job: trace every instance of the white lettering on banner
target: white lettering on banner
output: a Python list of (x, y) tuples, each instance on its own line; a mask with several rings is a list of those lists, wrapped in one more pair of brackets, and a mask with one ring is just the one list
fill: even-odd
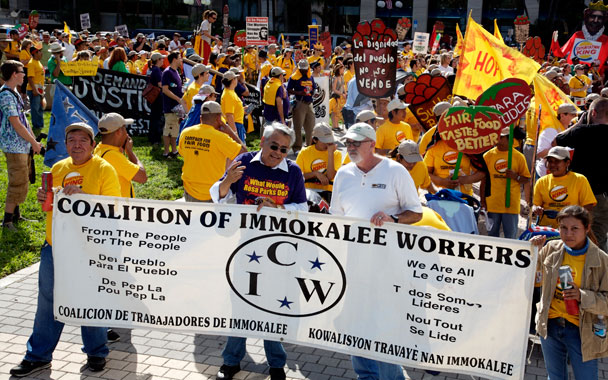
[[(421, 368), (512, 380), (523, 377), (536, 254), (528, 242), (469, 235), (390, 223), (379, 228), (357, 219), (263, 208), (258, 214), (253, 206), (201, 204), (79, 195), (55, 197), (53, 220), (53, 252), (55, 264), (55, 316), (62, 322), (95, 326), (160, 329), (262, 338), (316, 347)], [(76, 255), (72, 248), (82, 247)]]

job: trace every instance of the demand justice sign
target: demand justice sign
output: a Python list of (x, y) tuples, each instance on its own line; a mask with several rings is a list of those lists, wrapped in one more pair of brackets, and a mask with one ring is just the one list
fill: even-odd
[[(78, 195), (68, 197), (57, 195), (54, 206), (53, 225), (53, 252), (55, 263), (55, 315), (62, 322), (95, 326), (161, 329), (269, 339), (326, 349), (414, 367), (504, 379), (523, 379), (526, 346), (536, 254), (528, 242), (470, 235), (388, 223), (378, 229), (365, 220), (263, 208), (259, 213), (254, 206), (202, 204)], [(284, 191), (275, 184), (262, 181), (253, 185), (275, 192)]]

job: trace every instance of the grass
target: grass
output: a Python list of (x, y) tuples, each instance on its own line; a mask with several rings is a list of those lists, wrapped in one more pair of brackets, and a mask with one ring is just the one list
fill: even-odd
[[(37, 183), (30, 185), (26, 202), (20, 206), (22, 215), (28, 219), (32, 219), (37, 221), (19, 223), (17, 232), (0, 229), (0, 278), (4, 277), (39, 261), (39, 251), (44, 241), (45, 235), (45, 213), (41, 211), (40, 207), (36, 199), (36, 192), (40, 184), (41, 173), (50, 169), (43, 164), (43, 156), (35, 156)], [(181, 169), (183, 162), (181, 158), (167, 160), (162, 157), (162, 147), (150, 144), (145, 137), (134, 137), (134, 151), (146, 168), (148, 180), (145, 184), (134, 184), (136, 197), (140, 198), (164, 200), (174, 200), (183, 197), (183, 185), (181, 179)], [(0, 218), (4, 216), (4, 203), (8, 181), (6, 169), (6, 160), (4, 154), (0, 154), (0, 166), (2, 170), (0, 177)], [(259, 150), (259, 136), (255, 132), (247, 135), (247, 144), (250, 150)], [(50, 118), (50, 112), (45, 112), (45, 128), (42, 132), (47, 132)]]

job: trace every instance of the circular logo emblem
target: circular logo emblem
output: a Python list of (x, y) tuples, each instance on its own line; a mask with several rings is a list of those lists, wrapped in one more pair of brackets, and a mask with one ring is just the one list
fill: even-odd
[(260, 310), (276, 315), (295, 317), (303, 317), (315, 315), (326, 311), (334, 307), (344, 295), (346, 288), (346, 278), (344, 270), (333, 253), (315, 241), (301, 237), (283, 234), (270, 234), (253, 238), (241, 244), (231, 255), (227, 263), (226, 272), (228, 283), (237, 296), (250, 305)]
[(568, 192), (566, 187), (561, 185), (559, 185), (552, 188), (549, 193), (550, 198), (555, 201), (558, 202), (564, 201), (568, 196)]
[(323, 160), (321, 159), (317, 159), (313, 161), (311, 165), (311, 171), (314, 171), (325, 172), (327, 167), (327, 163)]
[(580, 59), (580, 61), (587, 62), (591, 62), (598, 53), (599, 55), (599, 47), (594, 45), (591, 41), (583, 40), (574, 45), (573, 50), (574, 55)]
[(64, 187), (71, 185), (81, 186), (83, 182), (83, 178), (81, 174), (78, 172), (70, 172), (64, 177), (62, 185)]
[(403, 141), (406, 137), (404, 132), (400, 130), (398, 130), (395, 135), (396, 139), (399, 143)]
[(444, 162), (448, 164), (453, 165), (457, 162), (458, 154), (458, 152), (454, 151), (448, 151), (444, 153), (443, 158)]
[(505, 172), (507, 169), (507, 160), (503, 159), (498, 159), (495, 163), (494, 167), (497, 172), (501, 173), (505, 173)]

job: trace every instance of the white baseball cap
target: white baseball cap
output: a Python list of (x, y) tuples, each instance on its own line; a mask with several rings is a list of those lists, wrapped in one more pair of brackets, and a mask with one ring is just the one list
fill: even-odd
[(348, 139), (356, 141), (362, 141), (366, 139), (366, 138), (371, 140), (376, 141), (376, 133), (372, 126), (368, 124), (363, 122), (359, 122), (354, 124), (349, 128), (344, 136), (344, 139)]
[(396, 98), (392, 100), (391, 100), (387, 106), (388, 111), (390, 112), (394, 110), (397, 110), (406, 109), (408, 105), (397, 98)]

